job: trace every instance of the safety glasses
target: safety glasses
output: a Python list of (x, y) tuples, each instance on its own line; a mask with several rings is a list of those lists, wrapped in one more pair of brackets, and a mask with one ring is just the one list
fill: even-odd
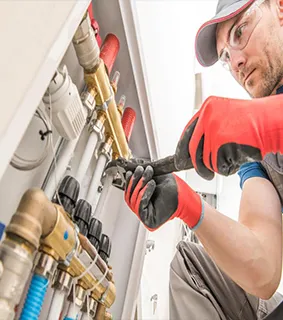
[(266, 0), (257, 0), (241, 15), (239, 17), (235, 22), (230, 32), (228, 39), (227, 46), (220, 52), (219, 60), (225, 69), (231, 71), (231, 61), (229, 48), (235, 50), (242, 50), (246, 47), (253, 32), (256, 27), (261, 19), (263, 14), (260, 5)]

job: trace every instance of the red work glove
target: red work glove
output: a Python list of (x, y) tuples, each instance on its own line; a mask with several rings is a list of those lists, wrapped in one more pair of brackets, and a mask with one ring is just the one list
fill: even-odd
[(154, 172), (152, 167), (149, 166), (144, 169), (140, 166), (135, 169), (134, 173), (129, 171), (126, 174), (126, 182), (125, 199), (128, 205), (131, 209), (143, 223), (147, 229), (154, 231), (167, 221), (177, 217), (183, 220), (191, 229), (195, 230), (201, 223), (203, 216), (203, 209), (201, 197), (190, 188), (184, 181), (174, 174), (170, 174), (154, 177), (153, 176)]
[(214, 172), (227, 176), (236, 172), (243, 163), (251, 161), (260, 161), (264, 157), (266, 153), (275, 152), (279, 152), (283, 153), (283, 99), (282, 95), (278, 95), (250, 100), (231, 99), (218, 97), (209, 97), (187, 125), (179, 141), (176, 151), (176, 167), (181, 170), (188, 169), (193, 165), (200, 176), (208, 180), (214, 178)]

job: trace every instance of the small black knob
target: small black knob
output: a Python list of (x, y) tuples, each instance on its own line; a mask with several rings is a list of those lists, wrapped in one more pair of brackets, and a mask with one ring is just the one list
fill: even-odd
[(99, 254), (103, 260), (107, 263), (110, 256), (111, 250), (111, 244), (110, 240), (108, 236), (104, 234), (102, 234), (100, 244)]
[(90, 222), (89, 230), (88, 234), (88, 238), (89, 240), (96, 249), (98, 252), (99, 250), (100, 242), (101, 238), (102, 228), (102, 222), (95, 218), (92, 218)]
[(60, 201), (64, 209), (69, 215), (72, 215), (73, 210), (75, 207), (78, 198), (80, 187), (78, 181), (74, 178), (70, 176), (65, 176), (67, 177), (64, 177), (60, 185), (58, 190), (58, 194), (61, 201), (58, 200), (57, 195), (54, 201), (56, 203), (60, 205)]
[(88, 232), (88, 228), (91, 216), (92, 208), (92, 206), (86, 201), (82, 199), (79, 199), (77, 203), (75, 208), (73, 217), (78, 227), (79, 227), (80, 233), (84, 235), (85, 236), (87, 236)]

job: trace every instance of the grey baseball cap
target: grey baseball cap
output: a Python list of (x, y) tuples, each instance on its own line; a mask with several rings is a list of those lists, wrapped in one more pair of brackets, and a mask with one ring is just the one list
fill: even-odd
[(218, 3), (215, 16), (201, 26), (197, 33), (195, 41), (195, 46), (196, 56), (200, 64), (207, 67), (212, 65), (217, 62), (218, 58), (216, 47), (216, 29), (218, 23), (223, 22), (232, 18), (243, 11), (246, 8), (256, 0), (219, 0)]

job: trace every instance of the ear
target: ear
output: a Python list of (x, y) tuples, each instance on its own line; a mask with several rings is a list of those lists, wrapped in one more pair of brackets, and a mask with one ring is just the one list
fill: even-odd
[(283, 0), (276, 0), (276, 4), (277, 14), (279, 21), (279, 22), (282, 27), (283, 23)]

